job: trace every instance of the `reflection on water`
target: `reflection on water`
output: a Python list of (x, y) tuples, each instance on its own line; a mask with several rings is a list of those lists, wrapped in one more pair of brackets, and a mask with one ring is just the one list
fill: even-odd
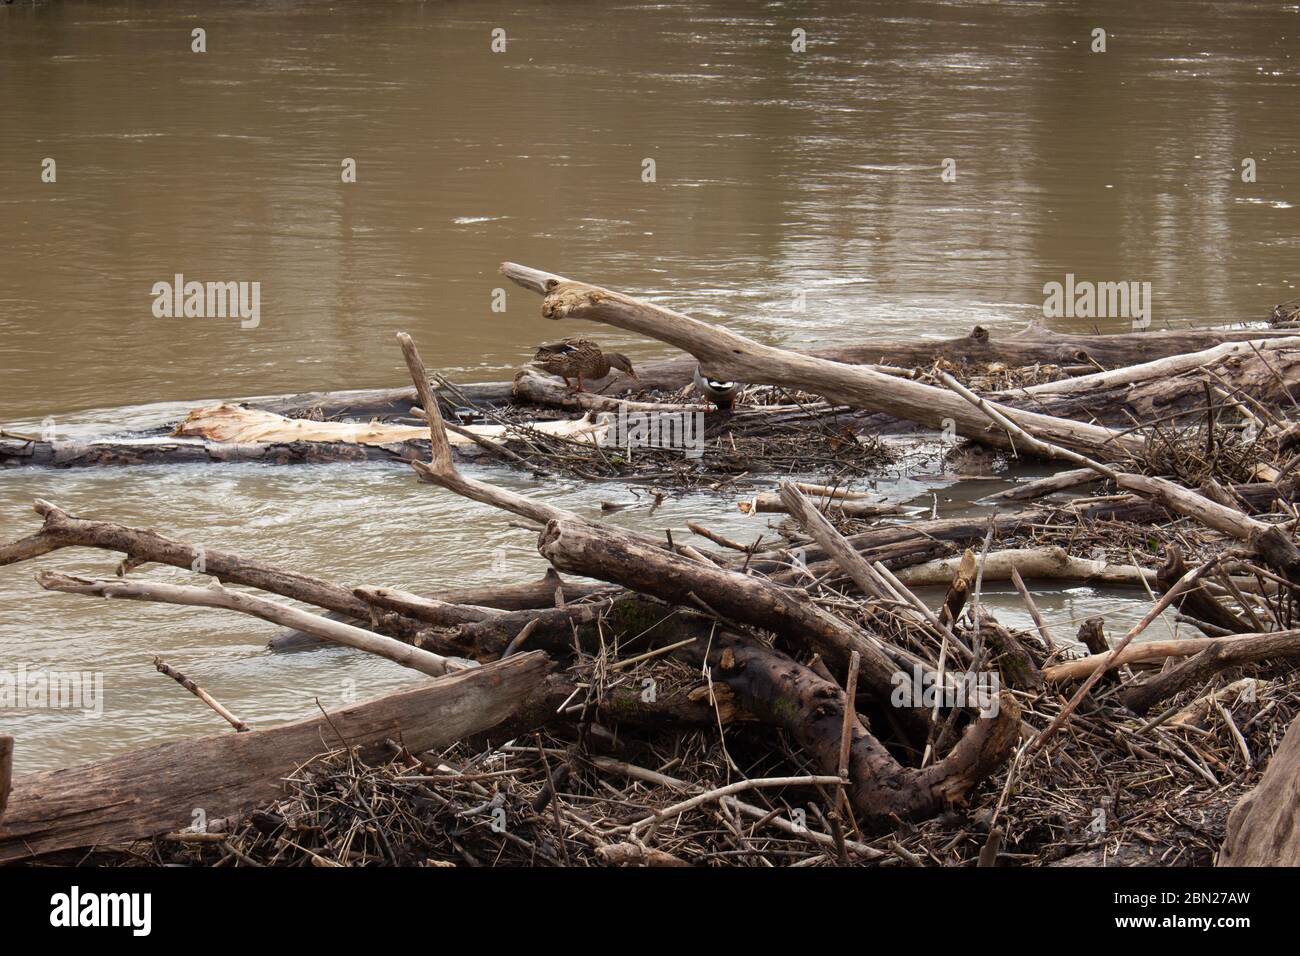
[[(636, 292), (770, 341), (801, 345), (888, 335), (946, 336), (978, 324), (1012, 327), (1039, 313), (1048, 280), (1151, 281), (1155, 327), (1258, 319), (1294, 293), (1298, 5), (1255, 2), (1124, 3), (828, 2), (546, 3), (104, 2), (0, 5), (0, 355), (0, 421), (72, 420), (89, 408), (286, 391), (399, 384), (406, 378), (392, 332), (413, 331), (430, 363), (466, 379), (501, 379), (557, 331), (538, 318), (536, 297), (510, 288), (504, 315), (490, 311), (497, 262), (507, 258)], [(345, 581), (430, 586), (535, 574), (541, 565), (525, 540), (507, 572), (492, 572), (482, 557), (502, 522), (382, 469), (229, 469), (0, 474), (0, 538), (30, 530), (29, 499), (41, 494), (77, 511), (161, 526)], [(209, 716), (147, 667), (154, 652), (171, 656), (251, 723), (302, 714), (355, 679), (362, 697), (406, 678), (395, 667), (338, 650), (271, 661), (257, 653), (267, 628), (254, 622), (168, 608), (118, 607), (37, 592), (25, 567), (0, 570), (0, 650), (36, 662), (104, 668), (115, 717), (97, 730), (34, 717), (19, 720), (21, 766), (48, 766), (212, 726)], [(179, 272), (199, 280), (261, 282), (261, 326), (247, 331), (228, 319), (153, 319), (150, 288)], [(730, 501), (689, 499), (656, 516), (656, 525), (703, 513), (722, 528), (734, 520)], [(41, 566), (106, 571), (107, 555), (62, 554)], [(610, 489), (562, 488), (548, 493), (588, 511)], [(663, 350), (601, 329), (635, 358)], [(1124, 321), (1060, 320), (1060, 327), (1122, 329)], [(1108, 53), (1089, 53), (1090, 30), (1108, 30)], [(207, 30), (207, 53), (189, 52), (194, 27)], [(1258, 182), (1240, 182), (1244, 157), (1257, 160)], [(792, 28), (807, 30), (807, 52), (790, 51)], [(340, 182), (343, 159), (356, 160), (358, 182)], [(490, 52), (495, 27), (508, 32), (507, 52)], [(57, 182), (41, 183), (43, 159), (57, 161)], [(956, 182), (941, 181), (943, 159), (956, 159)], [(644, 159), (655, 160), (656, 182), (642, 182)]]
[[(496, 264), (506, 258), (636, 291), (772, 340), (805, 342), (888, 333), (941, 334), (1027, 319), (1042, 305), (1042, 284), (1071, 272), (1084, 279), (1152, 281), (1156, 324), (1261, 319), (1294, 281), (1297, 156), (1296, 7), (1273, 3), (1003, 4), (960, 2), (622, 4), (212, 2), (43, 3), (0, 10), (0, 81), (11, 94), (0, 100), (0, 363), (0, 418), (152, 400), (389, 383), (402, 377), (391, 331), (410, 328), (437, 364), (478, 377), (500, 376), (555, 331), (538, 322), (536, 298), (512, 288), (505, 316), (489, 311)], [(245, 333), (222, 321), (153, 319), (149, 288), (179, 271), (197, 279), (262, 281), (263, 325)], [(1258, 182), (1246, 185), (1236, 175), (1243, 156), (1258, 160)], [(1089, 30), (1108, 28), (1108, 53), (1089, 53)], [(207, 29), (208, 53), (189, 53), (193, 26)], [(58, 183), (39, 182), (42, 158), (57, 159)], [(357, 160), (358, 183), (341, 183), (342, 159)], [(808, 31), (807, 52), (790, 51), (792, 27)], [(507, 30), (507, 52), (490, 52), (492, 28)], [(956, 159), (957, 182), (940, 181), (942, 159)], [(642, 159), (656, 160), (657, 183), (641, 182)]]

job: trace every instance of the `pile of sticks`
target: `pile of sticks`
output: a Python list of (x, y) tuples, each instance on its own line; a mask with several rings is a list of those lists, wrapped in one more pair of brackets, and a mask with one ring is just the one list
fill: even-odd
[[(538, 551), (553, 570), (538, 583), (435, 596), (338, 583), (107, 521), (83, 519), (41, 500), (42, 529), (0, 549), (0, 567), (76, 545), (125, 553), (116, 578), (95, 580), (42, 571), (40, 586), (69, 593), (210, 607), (250, 614), (311, 637), (381, 655), (431, 678), (413, 689), (273, 729), (249, 729), (182, 675), (171, 674), (231, 724), (235, 732), (17, 779), (0, 824), (0, 862), (140, 840), (127, 859), (229, 865), (414, 863), (876, 865), (1149, 862), (1281, 862), (1299, 852), (1289, 826), (1300, 747), (1292, 722), (1300, 644), (1293, 603), (1300, 579), (1290, 394), (1300, 363), (1290, 338), (1246, 340), (1094, 374), (1002, 375), (1003, 392), (978, 394), (939, 364), (903, 372), (784, 351), (611, 291), (506, 263), (504, 274), (544, 295), (543, 316), (600, 321), (684, 348), (713, 375), (819, 396), (828, 403), (948, 430), (1007, 456), (1033, 456), (1070, 467), (1005, 495), (1028, 503), (987, 515), (888, 523), (843, 490), (780, 482), (765, 507), (789, 515), (780, 537), (744, 546), (695, 523), (696, 537), (630, 532), (463, 474), (453, 457), (434, 381), (409, 336), (398, 336), (429, 431), (428, 455), (410, 463), (420, 481), (501, 510), (536, 530)], [(1068, 634), (1044, 620), (1024, 579), (1048, 577), (1146, 589), (1152, 606), (1138, 623), (1110, 636), (1101, 617)], [(1036, 626), (1026, 631), (1003, 626), (980, 599), (986, 581), (1013, 582)], [(133, 577), (148, 562), (197, 570), (213, 579), (209, 587), (166, 585)], [(1150, 624), (1177, 614), (1204, 636), (1148, 641)], [(1065, 501), (1040, 499), (1093, 483), (1097, 494)], [(942, 600), (927, 604), (914, 588), (942, 585)], [(196, 805), (211, 818), (201, 834), (189, 827)], [(308, 603), (326, 614), (302, 612), (275, 598)], [(1163, 543), (1167, 559), (1155, 567), (1149, 549)]]

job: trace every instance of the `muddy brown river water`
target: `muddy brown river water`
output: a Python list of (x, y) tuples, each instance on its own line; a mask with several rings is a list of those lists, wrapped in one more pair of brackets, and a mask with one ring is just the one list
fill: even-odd
[[(1150, 282), (1151, 328), (1260, 320), (1296, 292), (1300, 4), (1251, 2), (1041, 3), (926, 2), (804, 3), (234, 2), (15, 2), (0, 13), (0, 426), (128, 429), (144, 404), (163, 403), (178, 415), (200, 399), (405, 382), (394, 331), (411, 331), (429, 363), (460, 381), (504, 380), (557, 328), (540, 320), (536, 296), (510, 287), (504, 313), (491, 309), (503, 258), (636, 293), (772, 343), (796, 345), (1013, 328), (1042, 313), (1045, 282)], [(244, 552), (340, 581), (424, 588), (526, 579), (545, 569), (526, 533), (508, 530), (497, 513), (416, 484), (402, 469), (372, 465), (275, 468), (244, 466), (0, 472), (0, 539), (33, 531), (32, 498)], [(0, 671), (53, 668), (102, 674), (102, 715), (5, 708), (0, 728), (16, 736), (19, 769), (54, 767), (222, 726), (202, 706), (150, 667), (161, 653), (255, 726), (411, 682), (401, 667), (343, 649), (271, 657), (262, 649), (271, 627), (236, 615), (45, 594), (31, 580), (38, 567), (104, 574), (115, 564), (108, 554), (67, 552), (0, 571)], [(260, 284), (257, 327), (228, 318), (156, 318), (152, 288), (174, 277)], [(767, 521), (739, 516), (733, 499), (696, 495), (615, 515), (626, 526), (683, 528), (691, 516), (740, 537), (758, 535)], [(1148, 607), (1142, 595), (1044, 587), (1039, 602), (1057, 628), (1106, 608), (1115, 631)], [(878, 475), (879, 490), (951, 514), (992, 487), (895, 469)], [(590, 514), (624, 489), (556, 482), (538, 490), (522, 475), (484, 468), (493, 478)], [(637, 358), (667, 354), (662, 347), (601, 328), (597, 337)], [(1053, 319), (1055, 328), (1128, 330), (1123, 317)], [(1028, 622), (1017, 603), (992, 595), (1008, 623)], [(1095, 28), (1106, 30), (1106, 52), (1091, 52)]]

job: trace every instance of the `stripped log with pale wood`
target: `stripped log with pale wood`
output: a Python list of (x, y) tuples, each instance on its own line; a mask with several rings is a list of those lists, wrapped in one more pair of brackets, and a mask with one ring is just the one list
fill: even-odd
[[(1161, 663), (1170, 658), (1192, 657), (1212, 647), (1218, 647), (1227, 651), (1229, 658), (1238, 654), (1239, 660), (1266, 659), (1271, 653), (1281, 657), (1290, 657), (1292, 648), (1300, 648), (1300, 629), (1235, 635), (1221, 638), (1203, 637), (1199, 638), (1163, 639), (1131, 644), (1108, 665), (1108, 670), (1128, 665)], [(1109, 653), (1099, 653), (1049, 666), (1043, 671), (1048, 683), (1063, 683), (1086, 678), (1106, 661)]]
[[(1112, 564), (1105, 561), (1073, 557), (1061, 546), (1044, 546), (1032, 548), (991, 551), (983, 557), (982, 581), (1011, 581), (1013, 571), (1018, 571), (1023, 578), (1074, 581), (1115, 586), (1137, 586), (1156, 581), (1156, 572), (1131, 565)], [(950, 557), (900, 569), (896, 574), (908, 586), (930, 586), (947, 585), (955, 579), (962, 557)]]
[[(896, 503), (863, 500), (855, 498), (833, 497), (815, 499), (816, 506), (821, 510), (846, 517), (867, 518), (903, 513), (908, 509)], [(737, 508), (742, 514), (782, 513), (788, 510), (778, 493), (763, 493), (738, 502)]]
[(28, 774), (15, 779), (7, 811), (0, 820), (0, 862), (20, 860), (60, 850), (126, 842), (192, 826), (195, 810), (202, 809), (210, 821), (238, 816), (278, 797), (282, 780), (316, 755), (353, 747), (362, 759), (374, 760), (391, 753), (387, 743), (394, 740), (413, 753), (440, 748), (501, 723), (542, 684), (550, 665), (542, 653), (531, 653), (443, 677), (410, 689), (277, 727), (160, 745), (72, 768)]

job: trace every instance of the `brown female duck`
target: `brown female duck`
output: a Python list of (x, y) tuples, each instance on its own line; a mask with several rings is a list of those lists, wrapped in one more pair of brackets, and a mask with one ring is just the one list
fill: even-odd
[(577, 378), (577, 391), (584, 391), (583, 377), (593, 380), (604, 378), (613, 369), (618, 369), (640, 383), (631, 363), (625, 355), (615, 352), (605, 352), (593, 341), (581, 338), (569, 338), (559, 342), (543, 345), (538, 348), (533, 360), (536, 365), (545, 371), (564, 378), (566, 385), (571, 387), (570, 378)]

